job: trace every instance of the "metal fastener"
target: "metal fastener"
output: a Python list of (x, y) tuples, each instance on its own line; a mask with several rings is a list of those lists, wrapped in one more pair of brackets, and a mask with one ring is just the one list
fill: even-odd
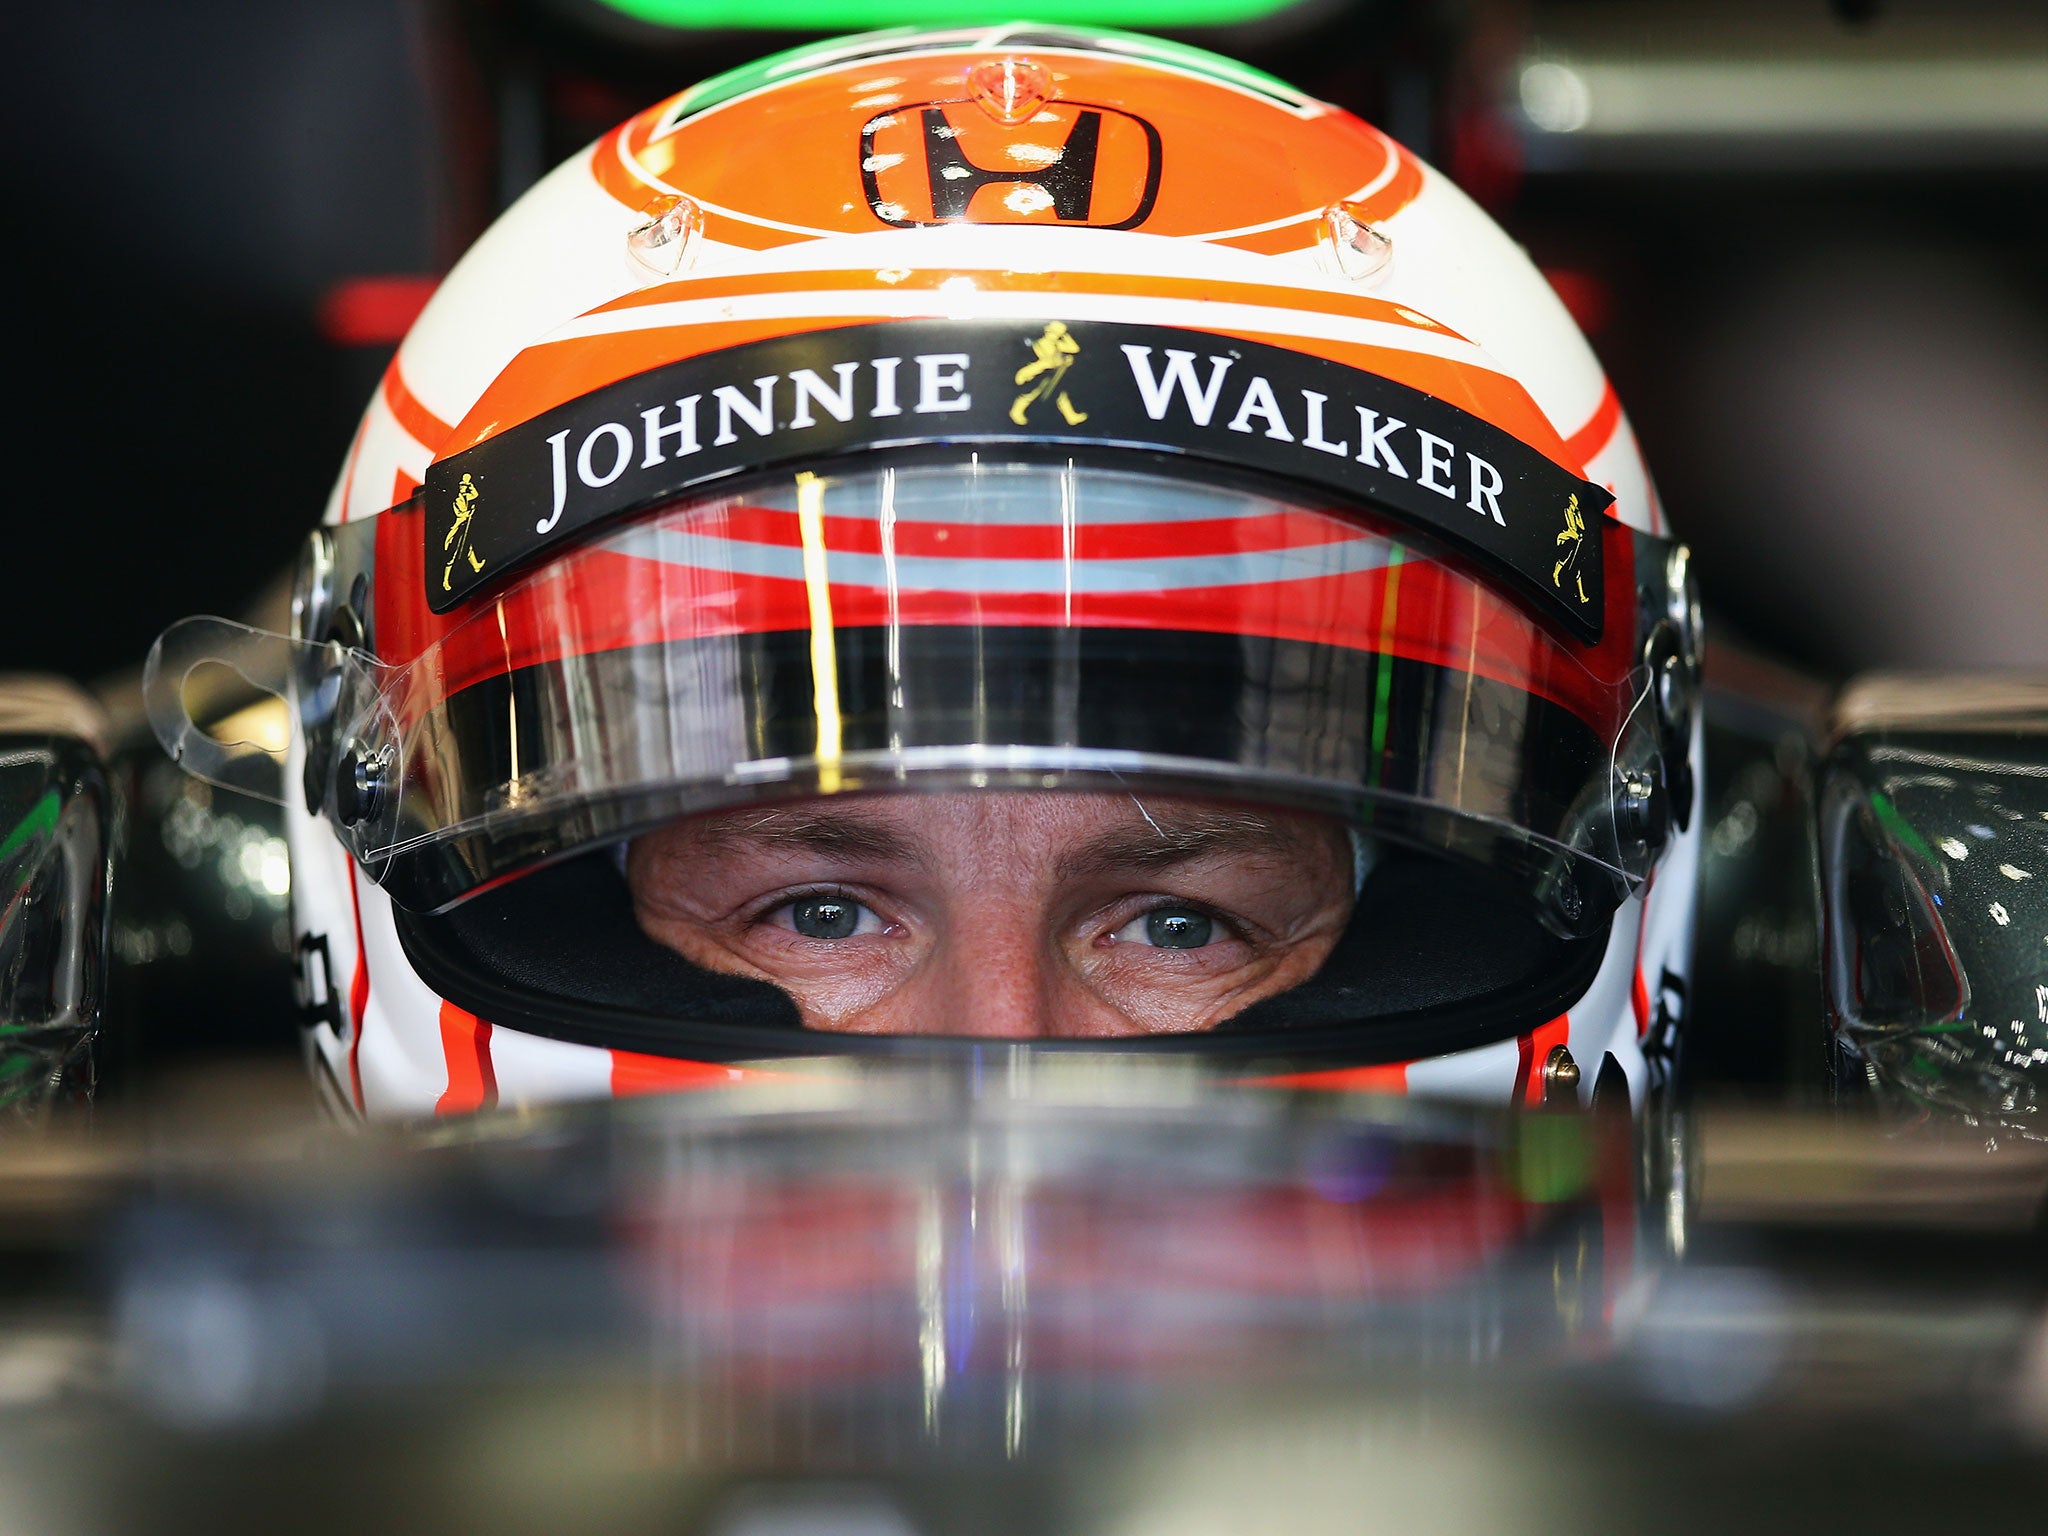
[(1558, 1045), (1549, 1052), (1543, 1067), (1544, 1103), (1561, 1103), (1575, 1097), (1581, 1080), (1581, 1070), (1566, 1046)]
[(338, 765), (334, 785), (334, 818), (342, 827), (352, 827), (374, 818), (382, 807), (389, 764), (387, 757), (361, 742), (351, 742), (345, 747)]

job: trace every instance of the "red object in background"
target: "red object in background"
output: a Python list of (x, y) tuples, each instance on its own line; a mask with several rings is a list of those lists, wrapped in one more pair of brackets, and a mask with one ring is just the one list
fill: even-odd
[(588, 125), (587, 138), (595, 138), (645, 105), (644, 99), (639, 94), (623, 90), (612, 84), (584, 76), (566, 76), (549, 82), (548, 105), (555, 115), (580, 129)]
[(389, 274), (345, 278), (323, 293), (317, 308), (317, 325), (323, 339), (338, 347), (394, 346), (401, 341), (440, 284), (439, 276), (420, 274)]
[(1544, 266), (1542, 272), (1580, 329), (1589, 336), (1597, 335), (1605, 329), (1612, 313), (1612, 295), (1608, 286), (1601, 278), (1581, 269)]
[(1451, 119), (1446, 135), (1445, 163), (1453, 180), (1486, 210), (1497, 215), (1512, 202), (1521, 187), (1524, 168), (1521, 141), (1510, 127), (1491, 109), (1460, 112)]

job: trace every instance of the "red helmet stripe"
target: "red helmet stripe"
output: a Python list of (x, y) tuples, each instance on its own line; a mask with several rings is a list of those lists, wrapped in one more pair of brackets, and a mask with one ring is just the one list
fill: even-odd
[(1610, 442), (1620, 421), (1621, 411), (1619, 397), (1611, 383), (1605, 383), (1600, 401), (1588, 421), (1565, 440), (1564, 446), (1573, 466), (1582, 474), (1586, 474), (1586, 467)]
[(381, 387), (383, 400), (401, 427), (432, 454), (438, 454), (455, 430), (425, 406), (405, 383), (398, 360), (395, 356), (384, 374)]
[(497, 1106), (498, 1091), (490, 1050), (492, 1026), (451, 1002), (443, 1000), (439, 1012), (440, 1033), (447, 1070), (447, 1086), (435, 1105), (435, 1113), (441, 1116), (468, 1113)]
[(365, 1112), (360, 1063), (360, 1047), (366, 1017), (370, 987), (358, 882), (363, 876), (351, 862), (346, 869), (356, 941), (356, 962), (350, 988), (350, 1032), (347, 1044), (351, 1090), (359, 1113)]
[(1265, 1076), (1238, 1080), (1243, 1086), (1311, 1089), (1333, 1091), (1403, 1095), (1407, 1094), (1409, 1062), (1367, 1065)]
[(1568, 1043), (1570, 1025), (1569, 1016), (1561, 1016), (1518, 1038), (1519, 1062), (1511, 1103), (1538, 1108), (1545, 1102), (1546, 1084), (1543, 1068), (1552, 1050)]
[(772, 1072), (612, 1049), (611, 1091), (617, 1098), (669, 1092), (727, 1087), (740, 1083), (779, 1075)]

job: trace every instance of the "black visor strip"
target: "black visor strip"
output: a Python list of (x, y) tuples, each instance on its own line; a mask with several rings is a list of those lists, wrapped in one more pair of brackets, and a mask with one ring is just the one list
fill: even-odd
[(430, 466), (425, 485), (426, 599), (436, 613), (450, 610), (569, 538), (721, 478), (870, 450), (931, 443), (1145, 449), (1268, 475), (1388, 511), (1445, 539), (1505, 581), (1531, 609), (1585, 642), (1600, 639), (1604, 610), (1600, 516), (1614, 499), (1501, 429), (1457, 406), (1386, 378), (1303, 352), (1193, 330), (1051, 319), (1029, 321), (903, 321), (849, 326), (762, 341), (676, 361), (586, 394)]

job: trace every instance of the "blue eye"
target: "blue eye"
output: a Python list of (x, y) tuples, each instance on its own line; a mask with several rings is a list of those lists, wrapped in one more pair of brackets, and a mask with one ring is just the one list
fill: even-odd
[(1115, 936), (1120, 941), (1167, 949), (1197, 949), (1207, 946), (1215, 937), (1215, 920), (1208, 915), (1188, 907), (1169, 906), (1156, 909), (1126, 924)]
[(788, 911), (788, 923), (806, 938), (848, 938), (860, 924), (860, 908), (851, 901), (841, 901), (836, 897), (809, 897), (793, 904)]
[(1190, 949), (1203, 947), (1211, 941), (1214, 921), (1206, 915), (1186, 908), (1163, 908), (1148, 914), (1146, 920), (1146, 933), (1150, 943), (1160, 948)]
[(816, 896), (799, 899), (789, 907), (791, 925), (798, 933), (810, 938), (822, 940), (837, 940), (852, 936), (859, 930), (864, 909), (860, 904), (836, 896)]

